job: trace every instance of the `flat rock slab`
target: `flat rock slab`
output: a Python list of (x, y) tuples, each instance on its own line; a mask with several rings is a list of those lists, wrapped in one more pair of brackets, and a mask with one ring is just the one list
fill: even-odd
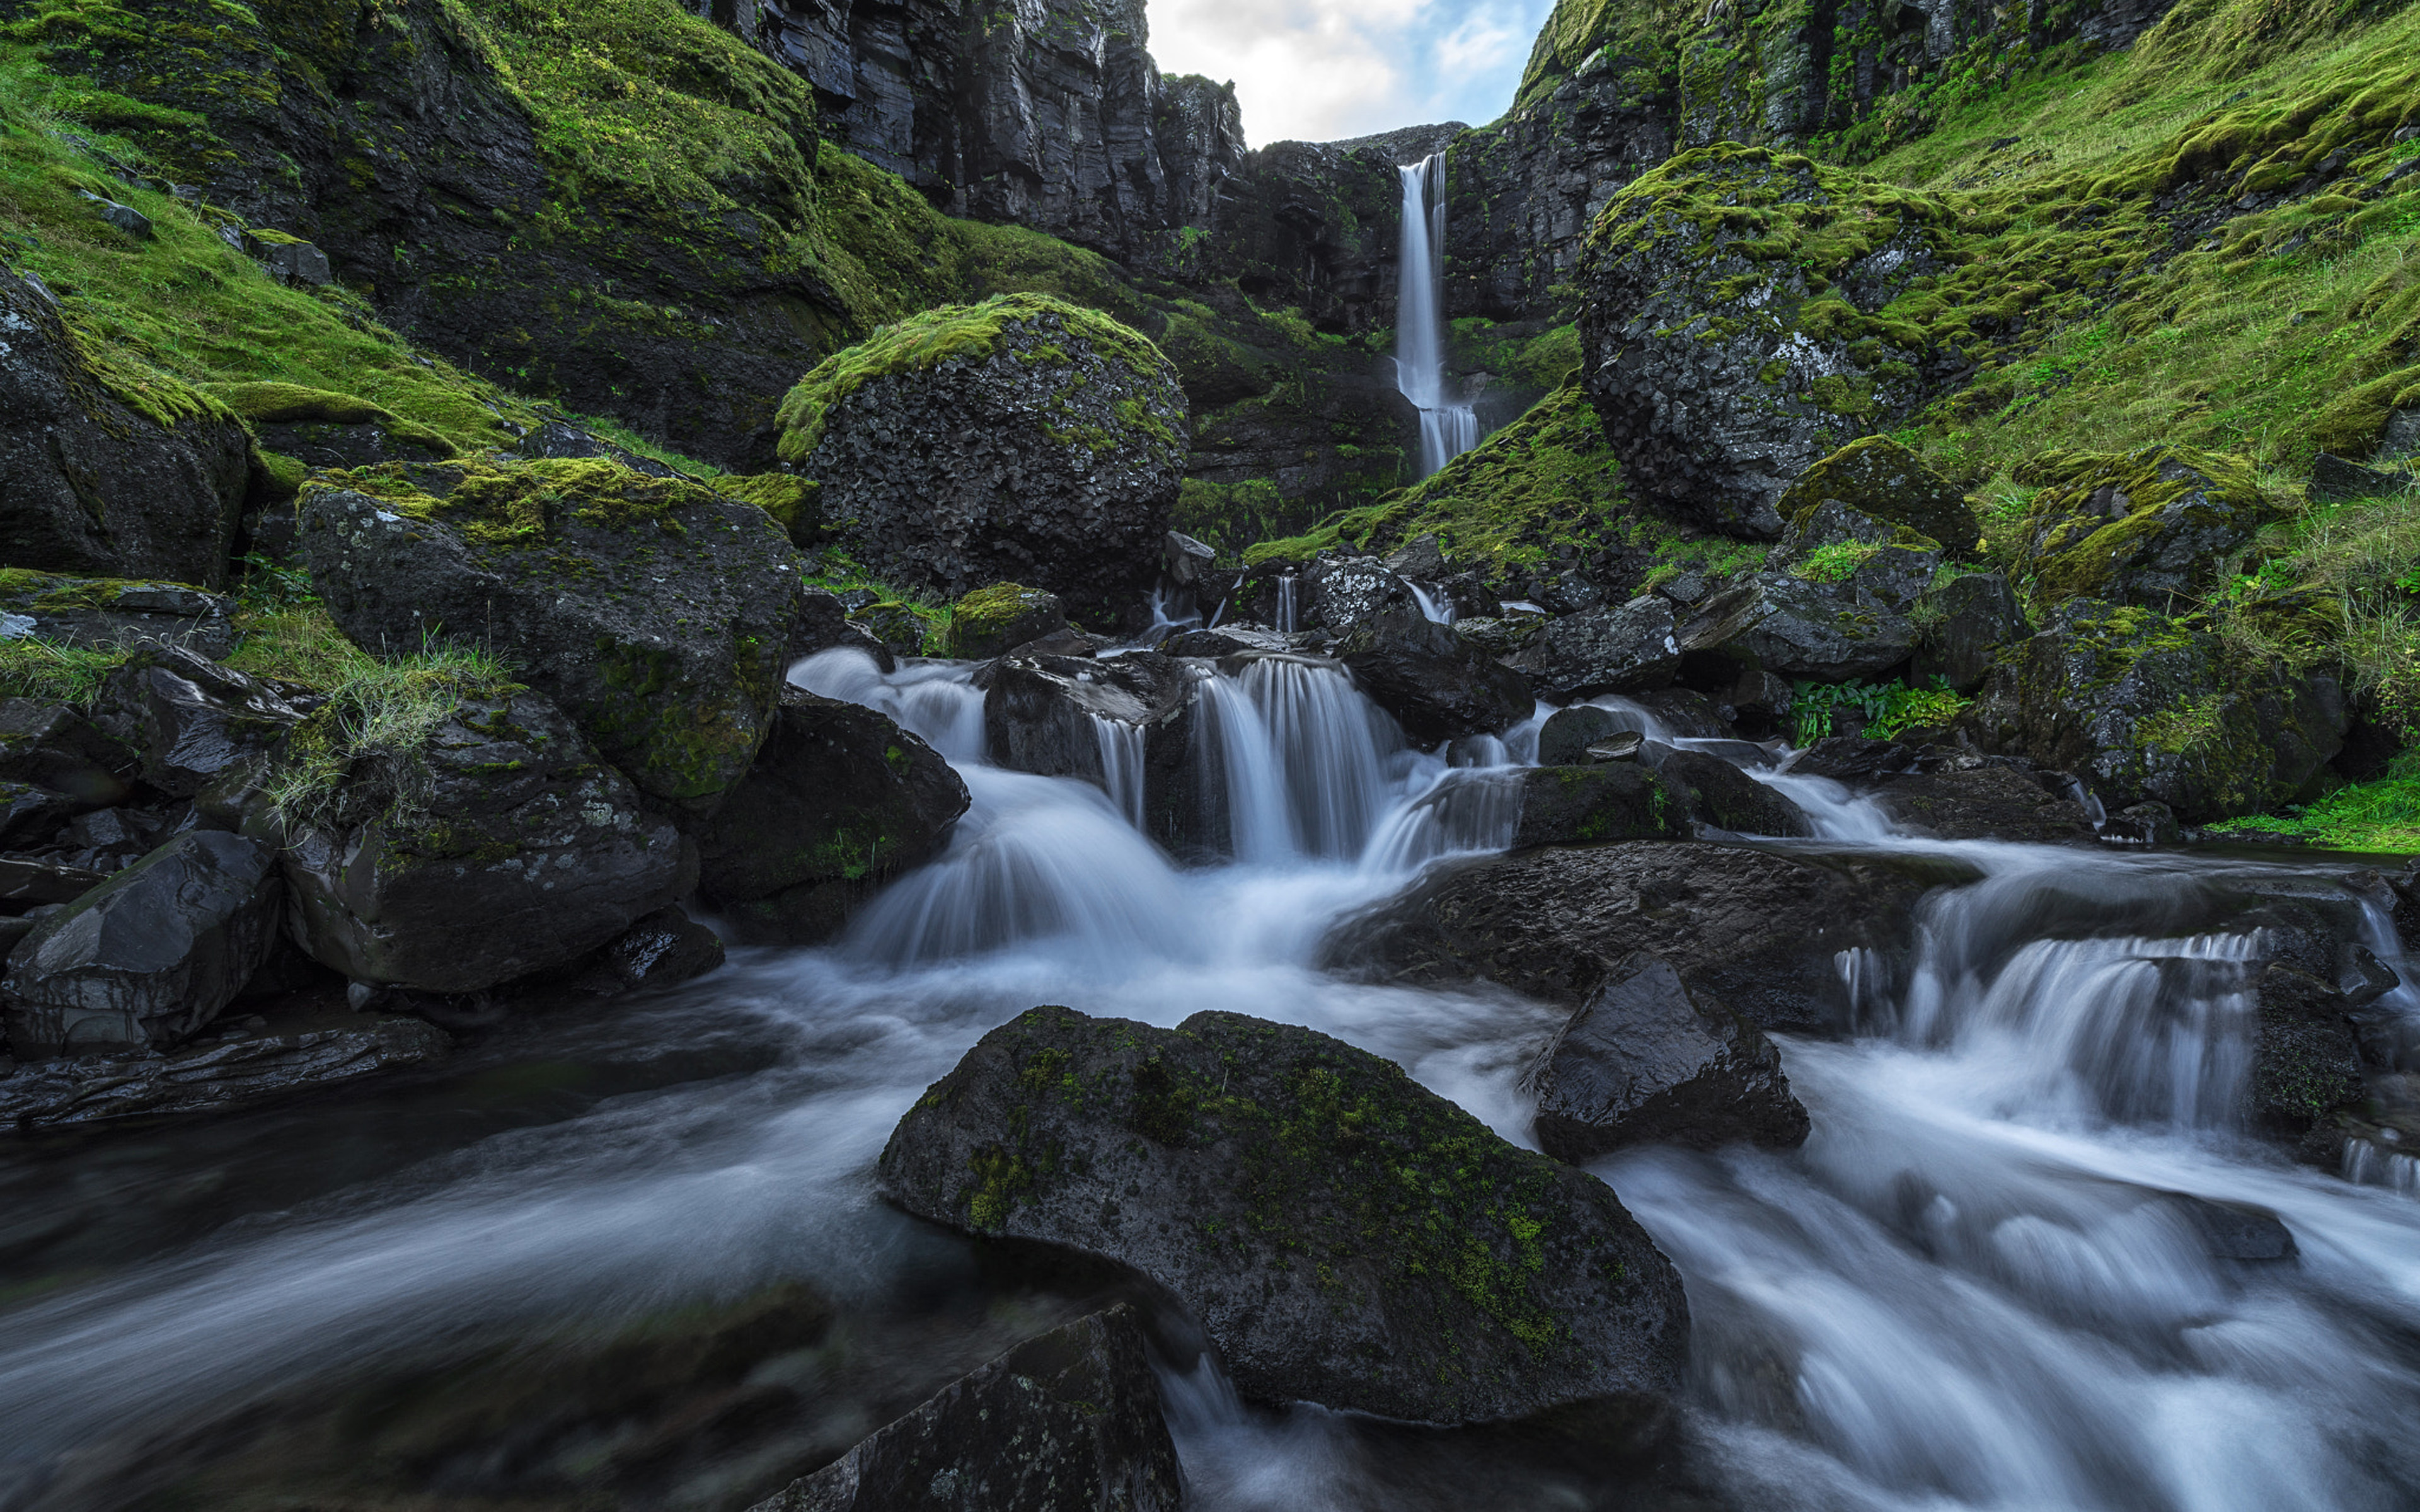
[(1173, 1512), (1184, 1503), (1181, 1478), (1136, 1309), (1122, 1304), (1039, 1335), (959, 1380), (860, 1443), (836, 1462), (755, 1505), (751, 1512)]
[(1034, 1009), (987, 1036), (901, 1120), (880, 1160), (881, 1190), (906, 1210), (973, 1233), (1058, 1244), (1131, 1266), (1170, 1290), (1202, 1320), (1241, 1392), (1262, 1401), (1304, 1400), (1411, 1422), (1454, 1424), (1514, 1419), (1578, 1401), (1658, 1401), (1678, 1383), (1688, 1320), (1678, 1275), (1608, 1187), (1590, 1176), (1507, 1143), (1462, 1109), (1414, 1083), (1394, 1064), (1313, 1031), (1222, 1012), (1197, 1013), (1173, 1031), (1049, 1007)]
[(28, 1066), (0, 1080), (0, 1129), (73, 1125), (128, 1117), (222, 1110), (440, 1059), (450, 1054), (451, 1039), (435, 1026), (412, 1018), (344, 1015), (352, 1021), (253, 1037), (164, 1057), (63, 1059)]

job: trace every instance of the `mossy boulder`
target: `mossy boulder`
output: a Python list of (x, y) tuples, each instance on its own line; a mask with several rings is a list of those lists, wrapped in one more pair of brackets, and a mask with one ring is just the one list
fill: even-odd
[(110, 350), (68, 325), (47, 288), (0, 268), (0, 562), (14, 567), (116, 579), (162, 579), (212, 589), (225, 583), (251, 471), (252, 445), (240, 422), (224, 406), (125, 354)]
[(346, 469), (390, 461), (438, 461), (456, 456), (458, 449), (438, 431), (397, 416), (380, 405), (357, 397), (284, 382), (254, 381), (207, 385), (204, 391), (246, 421), (263, 449), (308, 468)]
[(1786, 522), (1826, 501), (1837, 501), (1870, 518), (1909, 529), (1936, 542), (1955, 556), (1971, 557), (1980, 542), (1978, 523), (1962, 491), (1928, 466), (1916, 455), (1889, 436), (1868, 436), (1812, 464), (1782, 495), (1775, 507)]
[(1626, 761), (1586, 765), (1543, 766), (1522, 773), (1520, 818), (1512, 843), (1513, 849), (1658, 839), (1685, 839), (1689, 836), (1690, 804), (1688, 793), (1644, 764)]
[(1983, 748), (2027, 757), (2041, 766), (2077, 774), (2111, 810), (2151, 799), (2164, 803), (2187, 823), (2203, 823), (2309, 799), (2327, 779), (2325, 764), (2340, 750), (2349, 721), (2344, 698), (2333, 676), (2241, 658), (2198, 619), (2094, 599), (2077, 599), (2057, 607), (2037, 633), (2009, 654), (1960, 723)]
[(1585, 382), (1633, 498), (1676, 517), (1761, 538), (1781, 533), (1780, 497), (1808, 468), (1854, 438), (1889, 428), (1913, 409), (1949, 363), (1922, 325), (1890, 307), (1919, 282), (1954, 270), (1953, 211), (1940, 201), (1793, 155), (1725, 142), (1676, 155), (1611, 199), (1590, 229), (1578, 273)]
[(648, 477), (603, 458), (364, 469), (314, 482), (301, 501), (302, 553), (327, 609), (349, 637), (366, 649), (411, 652), (434, 640), (487, 647), (569, 713), (603, 754), (646, 794), (694, 812), (707, 812), (748, 769), (772, 717), (802, 591), (795, 550), (765, 511), (680, 477)]
[(222, 658), (233, 649), (235, 599), (178, 582), (78, 578), (0, 566), (0, 640), (28, 635), (54, 644), (88, 648), (130, 645), (145, 640), (182, 645), (208, 658)]
[(1016, 294), (924, 312), (823, 362), (792, 390), (780, 408), (780, 456), (793, 471), (820, 483), (820, 507), (861, 563), (888, 579), (952, 595), (1006, 579), (1057, 593), (1078, 618), (1099, 618), (1125, 609), (1152, 581), (1188, 454), (1187, 403), (1175, 370), (1149, 341), (1108, 316), (1045, 295)]
[(2252, 463), (2245, 459), (2160, 444), (2122, 455), (2052, 451), (2013, 469), (2013, 481), (2038, 489), (2024, 517), (2016, 571), (2033, 577), (2036, 600), (2048, 603), (2081, 597), (2164, 608), (2210, 589), (2274, 513), (2257, 486)]
[(1066, 627), (1064, 607), (1054, 594), (1012, 583), (999, 583), (965, 595), (954, 604), (946, 645), (950, 656), (967, 659), (986, 659)]
[(988, 1034), (900, 1120), (878, 1164), (883, 1194), (910, 1211), (975, 1234), (1060, 1245), (1131, 1266), (1171, 1292), (1202, 1321), (1241, 1393), (1259, 1401), (1307, 1401), (1417, 1423), (1453, 1424), (1518, 1418), (1582, 1400), (1626, 1399), (1643, 1408), (1678, 1386), (1688, 1323), (1679, 1276), (1602, 1180), (1512, 1145), (1388, 1061), (1317, 1032), (1225, 1012), (1200, 1012), (1172, 1029), (1039, 1007)]

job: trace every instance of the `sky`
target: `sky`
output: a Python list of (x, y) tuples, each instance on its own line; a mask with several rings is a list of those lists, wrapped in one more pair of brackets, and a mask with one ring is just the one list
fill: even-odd
[(1532, 42), (1552, 6), (1552, 0), (1148, 0), (1149, 49), (1164, 73), (1198, 73), (1236, 84), (1248, 142), (1255, 148), (1280, 140), (1337, 140), (1415, 125), (1455, 120), (1477, 126), (1493, 120), (1509, 107)]

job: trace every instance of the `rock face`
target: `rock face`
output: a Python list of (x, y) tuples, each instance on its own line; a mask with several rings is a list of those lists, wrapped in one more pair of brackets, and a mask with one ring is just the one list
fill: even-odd
[(405, 1016), (378, 1016), (365, 1023), (358, 1015), (345, 1013), (319, 1022), (172, 1054), (133, 1058), (80, 1058), (30, 1067), (0, 1081), (0, 1122), (34, 1127), (73, 1125), (126, 1117), (215, 1111), (339, 1084), (378, 1072), (442, 1060), (451, 1051), (451, 1040), (435, 1026)]
[(861, 1443), (830, 1466), (756, 1504), (751, 1512), (883, 1512), (910, 1507), (964, 1512), (1177, 1512), (1183, 1502), (1181, 1474), (1147, 1353), (1140, 1316), (1122, 1304), (1040, 1335), (961, 1379)]
[(694, 812), (708, 812), (748, 768), (772, 716), (799, 597), (796, 551), (765, 512), (683, 479), (648, 478), (604, 460), (573, 459), (466, 464), (415, 471), (411, 484), (386, 477), (348, 477), (366, 489), (325, 485), (307, 489), (301, 506), (302, 554), (327, 609), (349, 637), (369, 649), (418, 650), (427, 637), (486, 647), (574, 717), (600, 751), (644, 793)]
[(234, 599), (178, 583), (68, 578), (50, 574), (0, 570), (0, 640), (26, 634), (57, 644), (88, 647), (125, 645), (147, 640), (180, 644), (205, 657), (223, 657), (234, 647)]
[(107, 807), (127, 796), (129, 789), (121, 775), (134, 766), (133, 754), (70, 707), (25, 699), (0, 699), (0, 783), (49, 793), (76, 811)]
[(1559, 1159), (1583, 1163), (1634, 1143), (1668, 1142), (1706, 1148), (1741, 1140), (1788, 1149), (1803, 1143), (1810, 1128), (1807, 1114), (1790, 1092), (1777, 1050), (1763, 1034), (1702, 991), (1693, 992), (1668, 962), (1648, 956), (1625, 962), (1559, 1032), (1528, 1075), (1539, 1100), (1535, 1128), (1541, 1148)]
[[(1585, 381), (1635, 499), (1677, 517), (1751, 536), (1777, 536), (1784, 522), (1776, 506), (1786, 489), (1817, 461), (1856, 435), (1888, 429), (1925, 394), (1925, 370), (1940, 362), (1927, 349), (1899, 345), (1914, 328), (1874, 321), (1873, 315), (1918, 278), (1947, 271), (1929, 235), (1950, 212), (1921, 197), (1881, 193), (1871, 181), (1802, 159), (1725, 142), (1677, 155), (1616, 195), (1590, 231), (1579, 273)], [(1808, 217), (1860, 216), (1861, 235), (1825, 241), (1823, 253), (1792, 252), (1795, 224)]]
[(2060, 606), (1993, 676), (1961, 723), (1985, 749), (2026, 757), (2040, 765), (2079, 775), (2111, 810), (2157, 799), (2190, 824), (2255, 811), (2306, 798), (2342, 743), (2348, 720), (2341, 690), (2324, 672), (2297, 676), (2277, 666), (2237, 666), (2218, 638), (2189, 620), (2096, 600), (2075, 600)]
[(1497, 732), (1529, 716), (1535, 705), (1527, 677), (1489, 657), (1456, 635), (1451, 625), (1427, 619), (1417, 608), (1400, 608), (1363, 621), (1336, 650), (1361, 690), (1394, 717), (1415, 742), (1425, 746), (1466, 735)]
[(1941, 548), (1929, 538), (1862, 514), (1832, 499), (1798, 511), (1764, 570), (1705, 601), (1677, 635), (1683, 656), (1683, 673), (1695, 687), (1730, 690), (1745, 675), (1759, 671), (1838, 683), (1872, 676), (1907, 661), (1920, 637), (1914, 611), (1941, 561)]
[(1560, 617), (1547, 623), (1520, 651), (1513, 663), (1530, 676), (1543, 697), (1561, 701), (1611, 693), (1634, 693), (1668, 687), (1682, 663), (1670, 601), (1648, 594), (1620, 606)]
[(224, 583), (249, 474), (250, 442), (236, 418), (181, 383), (116, 353), (101, 354), (64, 324), (54, 299), (39, 284), (0, 269), (0, 494), (9, 501), (0, 517), (0, 562), (15, 567), (118, 579), (163, 579), (214, 587)]
[(2055, 792), (2035, 777), (2002, 764), (1895, 777), (1877, 795), (1884, 812), (1895, 823), (1940, 839), (1993, 839), (2010, 841), (2055, 842), (2090, 841), (2096, 833), (2083, 805), (2068, 795), (2058, 774), (2048, 774), (2059, 788)]
[(821, 482), (824, 517), (838, 522), (860, 562), (887, 578), (954, 595), (1005, 579), (1049, 590), (1084, 620), (1126, 609), (1152, 582), (1188, 452), (1186, 399), (1174, 369), (1151, 343), (1108, 317), (1043, 295), (1012, 295), (920, 314), (814, 368), (783, 402), (781, 457), (798, 472)]
[(2260, 1133), (2301, 1146), (2304, 1157), (2333, 1163), (2339, 1141), (2334, 1117), (2364, 1095), (2359, 1041), (2348, 1015), (2357, 1004), (2335, 985), (2287, 961), (2271, 961), (2254, 978), (2259, 1015), (2253, 1046), (2253, 1073), (2245, 1089), (2245, 1122)]
[(81, 1053), (175, 1045), (208, 1026), (258, 967), (277, 936), (281, 898), (273, 849), (224, 831), (195, 831), (178, 837), (61, 910), (43, 918), (10, 954), (0, 986), (9, 1009), (10, 1042), (22, 1051)]
[(1919, 640), (1911, 666), (1911, 675), (1919, 681), (1940, 680), (1956, 691), (1971, 693), (1987, 679), (2002, 648), (2013, 645), (2030, 635), (2030, 627), (2006, 577), (2002, 573), (1961, 573), (1925, 594), (1913, 617), (1919, 628)]
[(291, 825), (285, 859), (298, 933), (316, 959), (358, 982), (455, 995), (477, 993), (576, 960), (622, 934), (634, 921), (671, 902), (689, 883), (684, 842), (673, 825), (642, 806), (637, 793), (548, 699), (527, 691), (499, 699), (463, 699), (415, 751), (360, 763), (334, 803)]
[(2037, 593), (2051, 599), (2084, 597), (2160, 608), (2214, 587), (2219, 571), (2273, 516), (2247, 460), (2161, 445), (2119, 455), (2053, 451), (2021, 463), (2012, 475), (2019, 484), (2038, 487), (2024, 522), (2018, 571), (2037, 578)]
[(141, 653), (108, 676), (96, 703), (95, 720), (101, 730), (140, 753), (142, 780), (172, 797), (192, 797), (233, 770), (256, 766), (302, 716), (269, 686), (180, 647), (166, 647)]
[(1548, 849), (1485, 861), (1433, 877), (1403, 897), (1341, 924), (1320, 949), (1322, 964), (1382, 980), (1433, 984), (1485, 979), (1545, 1001), (1577, 1006), (1606, 980), (1617, 964), (1641, 951), (1663, 956), (1693, 989), (1702, 989), (1761, 1028), (1836, 1033), (1847, 1026), (1851, 1003), (1835, 959), (1843, 950), (1869, 949), (1889, 958), (1904, 944), (1922, 883), (1869, 862), (1695, 843), (1636, 842), (1582, 848)]
[[(1202, 805), (1192, 760), (1196, 731), (1192, 675), (1175, 658), (1159, 653), (1131, 652), (1101, 660), (1083, 654), (1061, 654), (1045, 641), (985, 670), (985, 729), (990, 759), (1012, 769), (1046, 776), (1070, 777), (1098, 784), (1121, 804), (1140, 807), (1143, 825), (1156, 838), (1179, 850), (1208, 842), (1200, 832)], [(1068, 651), (1086, 650), (1069, 641)]]
[(1659, 773), (1635, 763), (1618, 762), (1586, 766), (1568, 765), (1536, 768), (1521, 774), (1521, 817), (1512, 843), (1514, 849), (1665, 838), (1681, 840), (1688, 835), (1688, 800)]
[(862, 899), (883, 881), (936, 854), (970, 800), (963, 783), (938, 752), (876, 711), (784, 687), (777, 719), (754, 767), (699, 837), (701, 887), (752, 939), (807, 944), (835, 932)]
[(1449, 1424), (1516, 1418), (1583, 1399), (1652, 1397), (1677, 1385), (1687, 1315), (1677, 1275), (1606, 1186), (1507, 1144), (1460, 1109), (1412, 1083), (1396, 1066), (1318, 1033), (1221, 1012), (1198, 1013), (1171, 1031), (1041, 1007), (991, 1032), (901, 1120), (880, 1160), (882, 1191), (909, 1211), (972, 1232), (1064, 1245), (1133, 1266), (1177, 1295), (1203, 1323), (1241, 1392), (1262, 1401), (1305, 1400), (1415, 1422)]

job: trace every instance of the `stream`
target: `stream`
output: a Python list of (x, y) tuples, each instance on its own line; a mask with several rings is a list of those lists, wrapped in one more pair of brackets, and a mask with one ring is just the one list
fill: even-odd
[[(988, 766), (970, 665), (908, 662), (890, 676), (845, 650), (802, 662), (795, 681), (890, 713), (953, 762), (974, 798), (945, 855), (887, 888), (830, 949), (735, 950), (725, 970), (653, 998), (504, 1029), (438, 1075), (216, 1120), (21, 1136), (0, 1157), (0, 1511), (155, 1504), (177, 1478), (228, 1460), (298, 1401), (475, 1357), (505, 1341), (613, 1324), (795, 1279), (812, 1283), (918, 1381), (965, 1368), (1015, 1339), (985, 1332), (1059, 1304), (979, 1272), (963, 1246), (875, 1199), (871, 1167), (899, 1114), (988, 1029), (1038, 1002), (1168, 1026), (1210, 1008), (1310, 1026), (1389, 1058), (1515, 1142), (1530, 1144), (1520, 1074), (1563, 1014), (1493, 987), (1443, 991), (1350, 983), (1309, 964), (1329, 926), (1444, 859), (1501, 848), (1516, 817), (1511, 779), (1534, 754), (1539, 719), (1446, 757), (1417, 750), (1331, 667), (1279, 658), (1199, 672), (1201, 761), (1225, 792), (1236, 859), (1179, 870), (1136, 828), (1140, 757), (1103, 733), (1110, 790)], [(1822, 839), (1761, 844), (1934, 851), (1981, 875), (1926, 899), (1915, 958), (1894, 973), (1850, 959), (1859, 1033), (1837, 1042), (1776, 1036), (1814, 1134), (1794, 1152), (1632, 1150), (1594, 1165), (1679, 1266), (1694, 1320), (1685, 1422), (1703, 1466), (1680, 1507), (2210, 1511), (2420, 1505), (2420, 1200), (2297, 1165), (2231, 1125), (2256, 1011), (2240, 968), (2249, 937), (2205, 930), (2197, 900), (2219, 889), (2297, 889), (2367, 907), (2373, 949), (2402, 970), (2391, 924), (2348, 880), (2357, 863), (1913, 841), (1834, 784), (1751, 768), (1810, 811)], [(1207, 1509), (1586, 1505), (1565, 1487), (1486, 1470), (1408, 1477), (1342, 1415), (1244, 1408), (1205, 1364), (1162, 1373), (1193, 1506)], [(2299, 1251), (2288, 1260), (2216, 1259), (2205, 1229), (2213, 1201), (2276, 1214)], [(647, 1505), (718, 1506), (766, 1467), (761, 1443), (706, 1461)], [(839, 1446), (872, 1427), (841, 1403), (794, 1434)], [(1652, 735), (1652, 715), (1600, 699)]]

